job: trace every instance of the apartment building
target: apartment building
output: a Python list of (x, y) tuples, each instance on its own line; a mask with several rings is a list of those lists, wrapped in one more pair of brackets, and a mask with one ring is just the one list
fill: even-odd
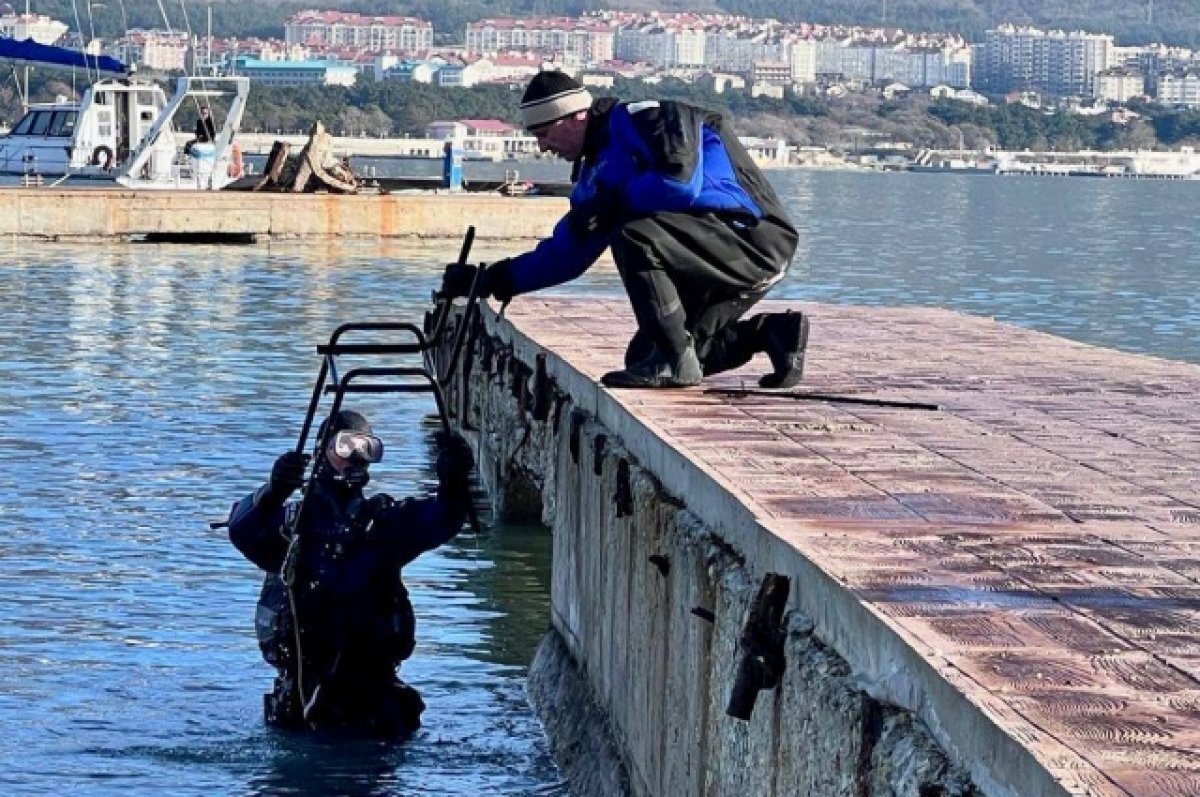
[(1152, 96), (1158, 92), (1158, 75), (1178, 69), (1183, 69), (1197, 64), (1196, 53), (1187, 48), (1169, 47), (1158, 43), (1153, 45), (1118, 48), (1118, 59), (1116, 64), (1136, 68), (1145, 78), (1145, 91)]
[(753, 85), (774, 85), (783, 86), (792, 84), (791, 67), (789, 62), (762, 61), (753, 63), (751, 71), (751, 81)]
[(708, 68), (719, 71), (745, 74), (751, 71), (756, 62), (790, 62), (789, 44), (763, 30), (748, 30), (726, 29), (706, 32), (705, 37), (704, 62)]
[(17, 40), (24, 40), (31, 39), (38, 44), (53, 45), (68, 31), (68, 25), (45, 16), (30, 14), (10, 14), (0, 15), (0, 36)]
[(556, 17), (536, 19), (513, 19), (509, 18), (489, 19), (468, 23), (465, 34), (465, 49), (467, 54), (481, 56), (514, 51), (532, 51), (552, 55), (562, 55), (586, 64), (606, 62), (614, 58), (615, 31), (612, 25), (597, 20)]
[(984, 44), (979, 48), (979, 60), (976, 66), (977, 87), (992, 93), (1003, 93), (1031, 89), (1059, 96), (1094, 96), (1096, 74), (1113, 67), (1116, 54), (1113, 36), (1081, 32), (1045, 31), (1034, 28), (1005, 25), (986, 32)]
[(354, 86), (358, 71), (355, 66), (325, 61), (262, 61), (258, 59), (238, 55), (234, 60), (233, 74), (246, 76), (253, 82), (282, 87), (295, 87), (313, 85), (329, 85)]
[(1179, 68), (1165, 72), (1158, 76), (1158, 88), (1156, 99), (1164, 105), (1183, 106), (1191, 108), (1200, 107), (1200, 66), (1189, 68)]
[(788, 43), (787, 48), (787, 60), (790, 65), (793, 84), (810, 84), (816, 81), (816, 43), (809, 39), (801, 39)]
[(972, 52), (965, 43), (947, 42), (940, 45), (932, 44), (911, 45), (904, 41), (889, 42), (848, 40), (839, 38), (824, 38), (815, 43), (816, 60), (815, 71), (819, 74), (841, 75), (847, 80), (873, 84), (888, 82), (898, 82), (913, 88), (946, 85), (961, 89), (971, 86)]
[(702, 26), (692, 27), (684, 24), (654, 21), (619, 29), (616, 33), (614, 47), (614, 58), (630, 62), (644, 62), (663, 69), (690, 67), (698, 68), (706, 65), (706, 34)]
[(355, 13), (328, 11), (305, 10), (285, 21), (285, 41), (291, 43), (346, 47), (369, 52), (409, 52), (428, 51), (433, 45), (433, 28), (430, 22), (410, 17), (392, 16), (370, 17)]
[(1093, 97), (1099, 100), (1124, 104), (1135, 97), (1146, 96), (1146, 82), (1142, 73), (1136, 68), (1125, 66), (1102, 71), (1096, 75), (1095, 87)]

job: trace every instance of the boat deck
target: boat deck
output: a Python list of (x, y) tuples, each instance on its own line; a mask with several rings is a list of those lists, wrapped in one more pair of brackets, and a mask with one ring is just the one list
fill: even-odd
[[(990, 738), (1018, 744), (1064, 794), (1133, 797), (1200, 796), (1200, 411), (1200, 366), (1101, 349), (946, 311), (787, 304), (809, 312), (814, 321), (803, 391), (877, 401), (937, 405), (934, 409), (708, 392), (713, 388), (752, 388), (766, 361), (706, 381), (702, 389), (595, 393), (597, 402), (615, 401), (632, 417), (637, 433), (664, 442), (753, 514), (759, 526), (810, 561), (874, 619), (857, 652), (833, 639), (831, 643), (868, 682), (890, 664), (873, 660), (894, 635), (929, 667), (911, 673), (913, 710), (966, 757)], [(573, 396), (619, 363), (633, 323), (625, 302), (521, 297), (506, 312), (516, 330), (576, 374)], [(920, 696), (953, 690), (962, 710), (931, 717)], [(1017, 794), (1024, 781), (1001, 760), (982, 765)], [(719, 498), (684, 494), (682, 499), (700, 515)]]

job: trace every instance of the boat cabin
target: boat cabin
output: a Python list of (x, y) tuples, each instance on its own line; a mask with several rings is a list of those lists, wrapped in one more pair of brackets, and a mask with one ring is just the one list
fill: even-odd
[(73, 175), (86, 176), (110, 172), (126, 161), (149, 132), (167, 104), (165, 92), (158, 85), (121, 79), (100, 81), (86, 89), (80, 101), (33, 105), (6, 137), (0, 138), (0, 172), (11, 174)]

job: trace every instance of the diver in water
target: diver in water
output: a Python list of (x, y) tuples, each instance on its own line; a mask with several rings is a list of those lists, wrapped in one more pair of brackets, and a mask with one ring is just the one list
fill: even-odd
[(397, 501), (385, 493), (364, 497), (369, 467), (383, 458), (383, 444), (360, 413), (344, 409), (323, 423), (317, 439), (329, 439), (302, 501), (287, 502), (293, 492), (303, 486), (309, 457), (291, 450), (277, 458), (267, 484), (234, 505), (229, 521), (230, 540), (246, 558), (267, 572), (258, 605), (256, 629), (264, 658), (278, 670), (273, 691), (263, 697), (267, 724), (285, 728), (341, 731), (381, 737), (403, 736), (417, 729), (425, 706), (418, 692), (397, 678), (397, 667), (414, 652), (416, 619), (402, 577), (402, 568), (423, 553), (439, 547), (457, 534), (467, 516), (472, 453), (461, 435), (440, 434), (436, 471), (440, 485), (435, 497)]

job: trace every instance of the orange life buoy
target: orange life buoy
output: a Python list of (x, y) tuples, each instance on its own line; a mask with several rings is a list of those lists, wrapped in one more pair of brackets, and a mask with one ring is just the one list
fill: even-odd
[(231, 145), (231, 159), (227, 169), (228, 176), (232, 178), (240, 178), (244, 172), (244, 167), (242, 151), (240, 145), (236, 142)]

